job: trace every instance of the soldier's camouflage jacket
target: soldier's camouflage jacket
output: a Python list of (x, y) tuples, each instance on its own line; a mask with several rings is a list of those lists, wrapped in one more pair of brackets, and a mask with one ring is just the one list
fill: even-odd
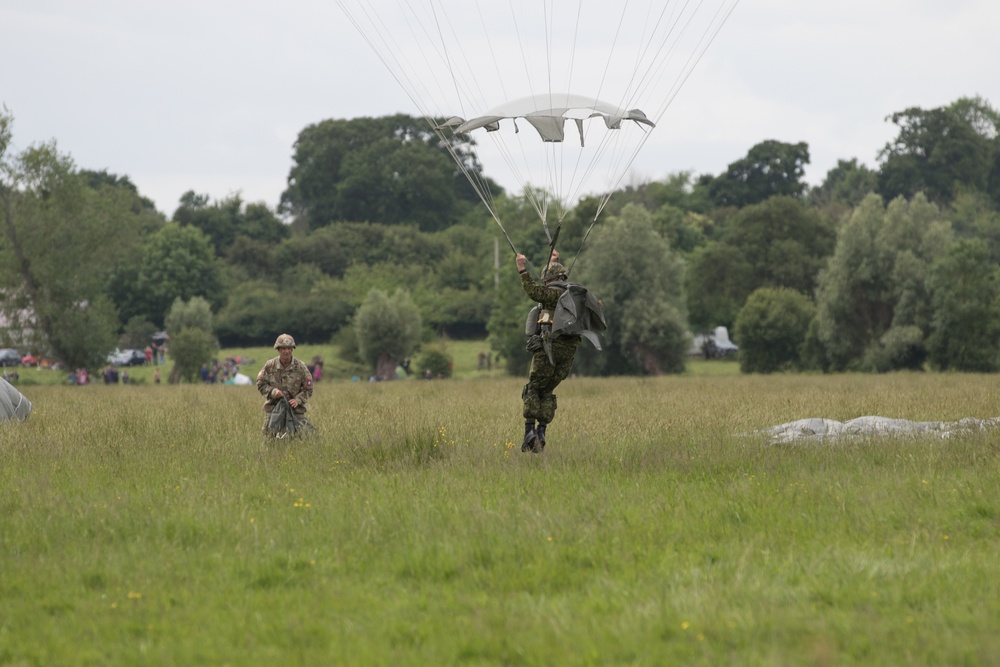
[(274, 397), (273, 393), (274, 389), (280, 389), (287, 399), (295, 398), (299, 404), (293, 411), (297, 414), (303, 414), (307, 409), (306, 405), (313, 393), (313, 380), (312, 375), (304, 362), (294, 357), (287, 367), (282, 367), (279, 356), (267, 361), (258, 374), (256, 384), (258, 390), (266, 399), (262, 409), (267, 413), (271, 413), (280, 399)]

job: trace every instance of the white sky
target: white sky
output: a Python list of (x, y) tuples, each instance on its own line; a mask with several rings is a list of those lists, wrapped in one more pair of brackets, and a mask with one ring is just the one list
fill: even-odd
[[(51, 139), (81, 167), (126, 175), (169, 216), (187, 189), (218, 199), (239, 192), (245, 200), (275, 206), (285, 188), (295, 139), (304, 126), (327, 119), (419, 112), (331, 0), (288, 0), (284, 2), (192, 0), (153, 3), (146, 0), (0, 0), (0, 102), (13, 114), (15, 150)], [(812, 159), (805, 178), (818, 184), (839, 159), (856, 158), (873, 168), (878, 150), (897, 133), (884, 117), (912, 106), (932, 108), (978, 94), (1000, 108), (1000, 38), (1000, 3), (992, 0), (743, 0), (664, 116), (625, 181), (653, 180), (681, 170), (718, 174), (763, 139), (808, 143)], [(486, 163), (486, 172), (508, 187), (499, 165)]]

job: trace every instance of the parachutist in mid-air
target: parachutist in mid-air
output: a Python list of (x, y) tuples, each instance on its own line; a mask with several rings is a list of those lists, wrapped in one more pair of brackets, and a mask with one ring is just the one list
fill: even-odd
[(606, 329), (603, 313), (603, 305), (598, 298), (581, 286), (568, 283), (566, 268), (558, 262), (559, 254), (553, 247), (549, 259), (542, 273), (542, 284), (536, 283), (526, 268), (527, 260), (523, 254), (516, 254), (515, 261), (525, 293), (538, 304), (530, 312), (526, 325), (527, 348), (532, 354), (528, 380), (522, 391), (524, 426), (524, 434), (521, 450), (541, 453), (546, 445), (546, 429), (553, 419), (557, 408), (555, 388), (568, 376), (582, 338), (586, 337), (600, 350), (597, 335)]

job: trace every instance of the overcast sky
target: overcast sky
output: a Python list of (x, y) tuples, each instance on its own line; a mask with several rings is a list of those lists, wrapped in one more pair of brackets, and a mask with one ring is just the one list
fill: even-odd
[[(143, 0), (0, 0), (0, 101), (14, 115), (14, 149), (54, 139), (60, 151), (71, 155), (78, 167), (126, 175), (168, 216), (188, 189), (219, 199), (238, 192), (246, 200), (275, 206), (286, 186), (295, 138), (305, 126), (327, 119), (419, 112), (357, 34), (333, 0), (150, 2)], [(885, 116), (912, 106), (932, 109), (975, 94), (1000, 108), (1000, 38), (1000, 3), (992, 0), (742, 0), (654, 131), (658, 143), (646, 147), (626, 181), (656, 179), (681, 170), (718, 174), (763, 139), (808, 143), (812, 159), (805, 178), (818, 184), (839, 159), (855, 158), (875, 168), (877, 151), (897, 133)]]

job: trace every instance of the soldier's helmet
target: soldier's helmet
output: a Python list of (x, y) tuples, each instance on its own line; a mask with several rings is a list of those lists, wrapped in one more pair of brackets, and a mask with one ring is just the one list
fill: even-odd
[(543, 272), (543, 281), (547, 283), (560, 278), (566, 279), (565, 278), (567, 274), (564, 266), (557, 262), (552, 262)]
[(292, 336), (288, 334), (280, 334), (277, 338), (274, 344), (274, 349), (289, 348), (295, 349), (296, 345)]

